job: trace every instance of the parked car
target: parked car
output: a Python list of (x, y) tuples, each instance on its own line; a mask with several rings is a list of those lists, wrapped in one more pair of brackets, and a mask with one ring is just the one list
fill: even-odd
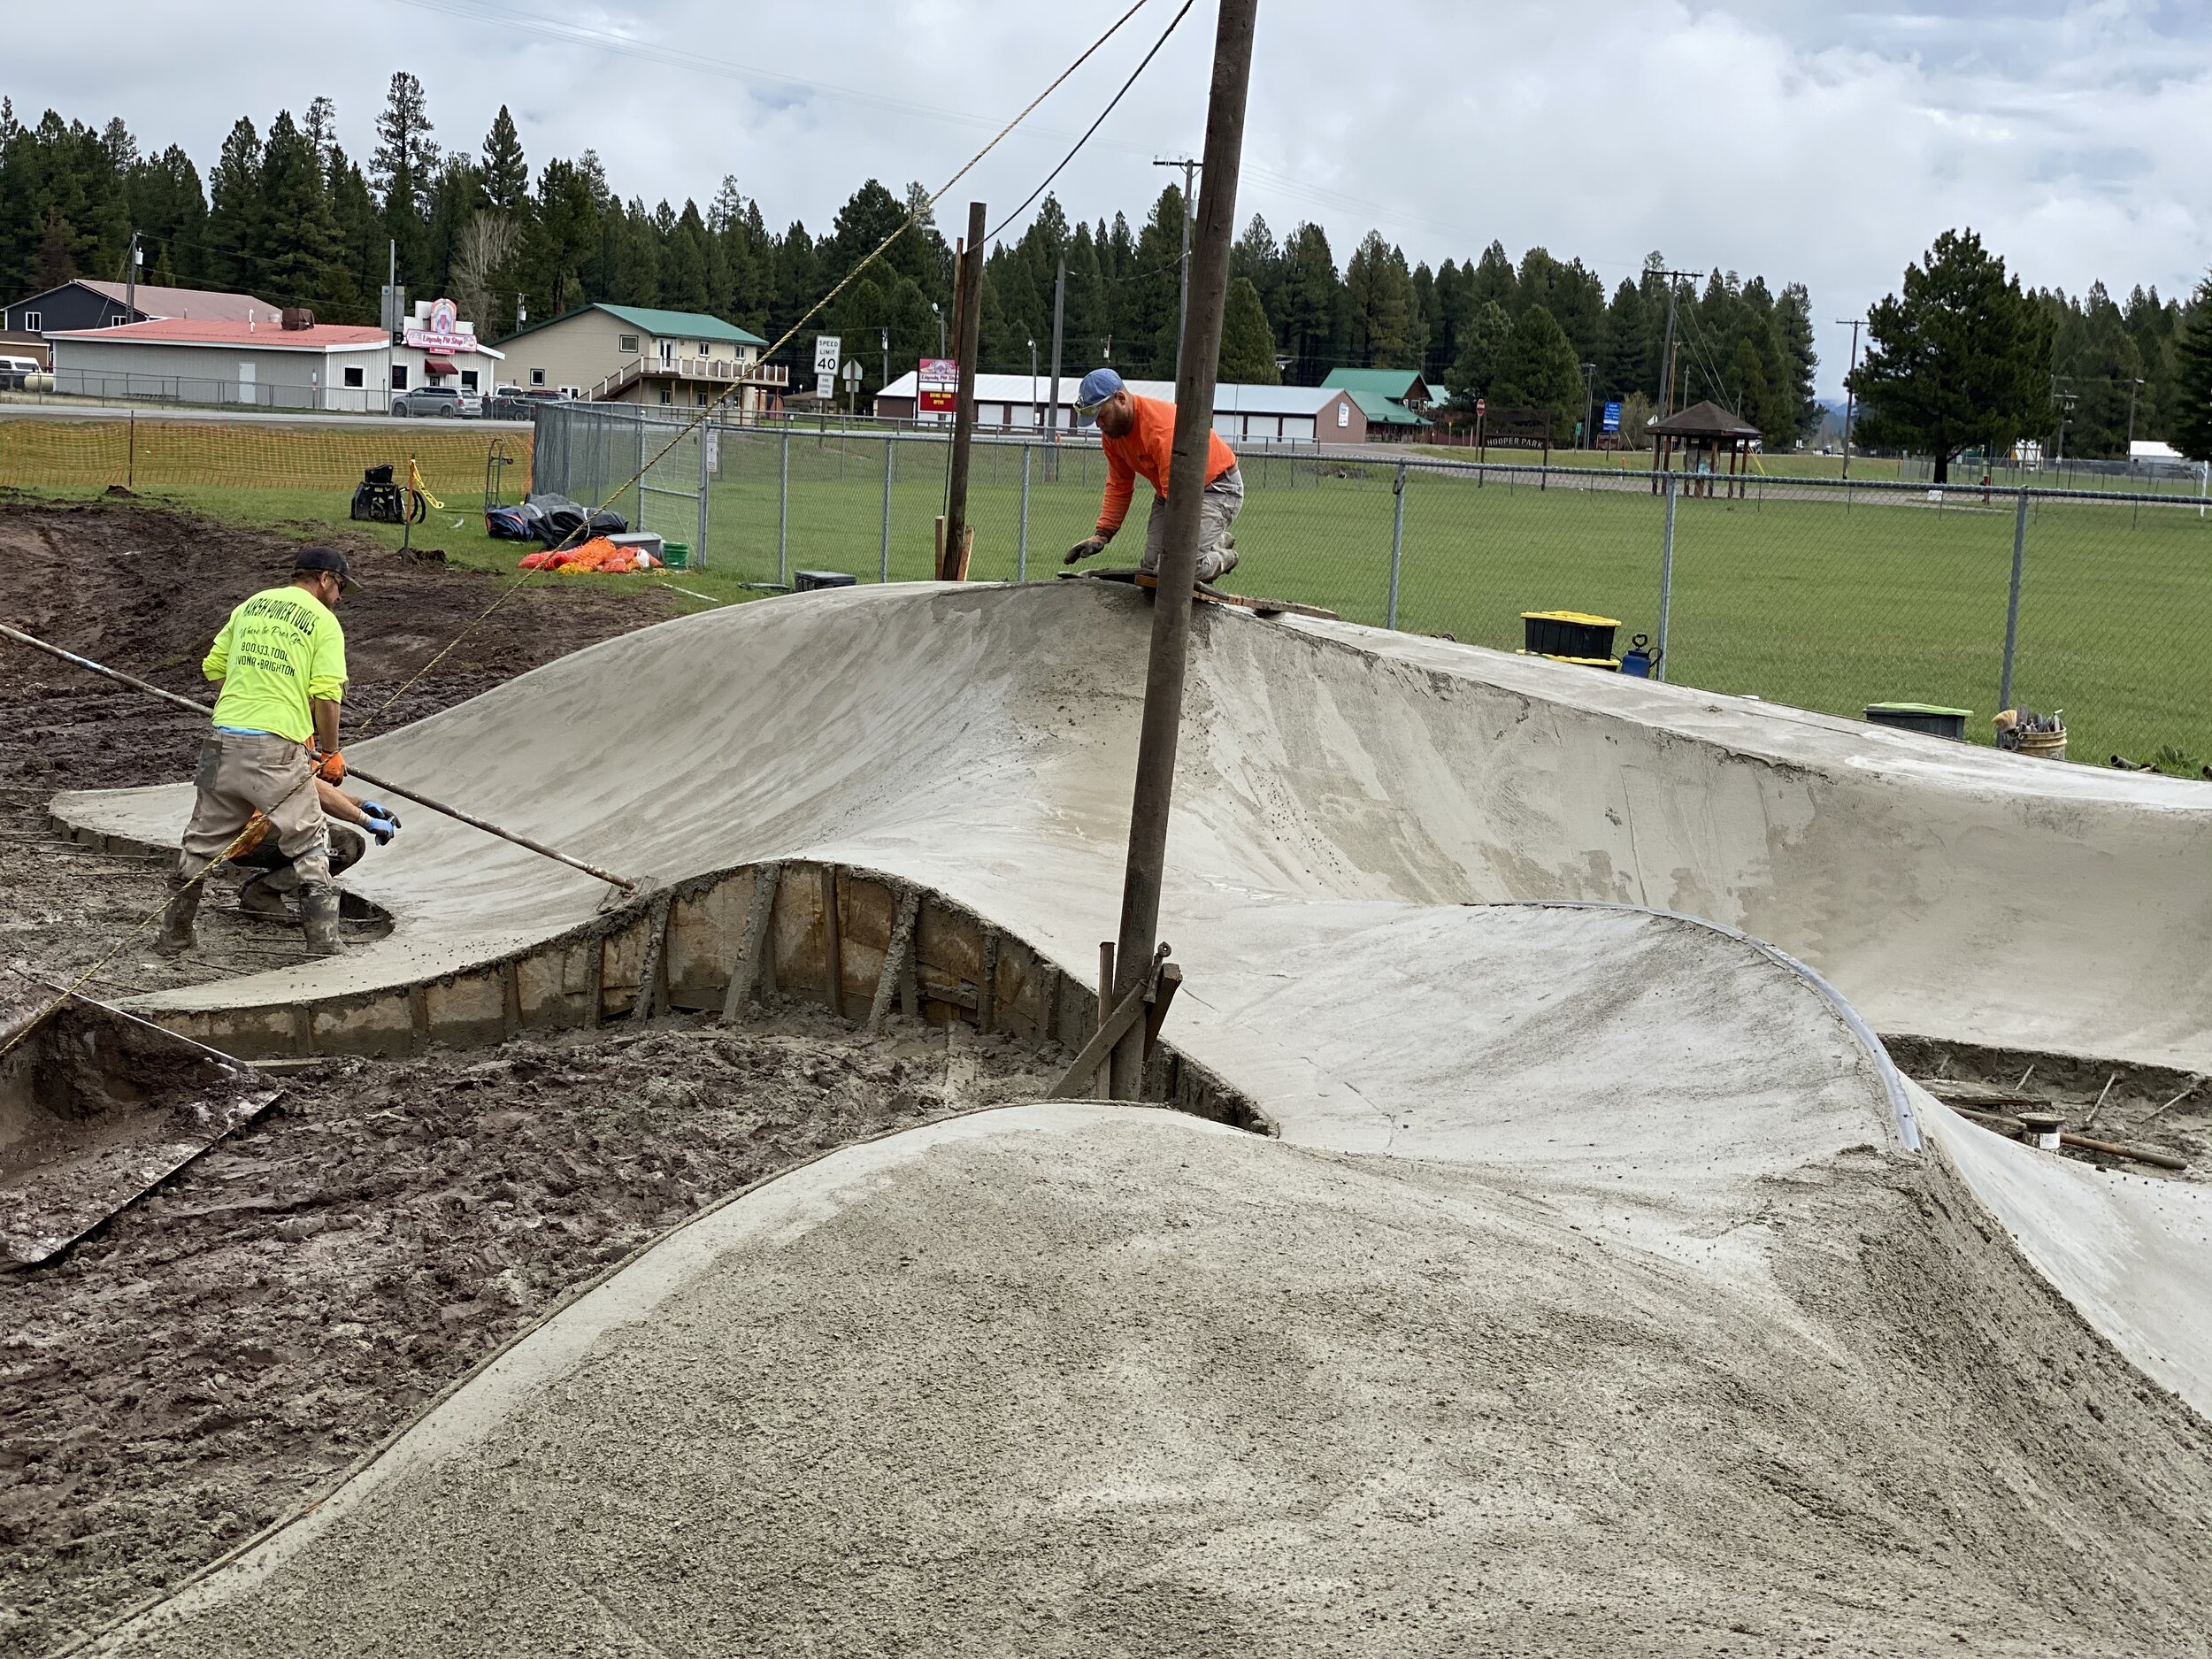
[(508, 384), (495, 389), (486, 409), (486, 415), (491, 419), (526, 421), (532, 419), (535, 409), (549, 403), (563, 401), (565, 395), (551, 388), (522, 388)]
[(483, 415), (483, 400), (479, 394), (443, 386), (428, 386), (409, 388), (394, 397), (390, 412), (396, 417), (476, 418)]
[(0, 389), (24, 389), (28, 377), (43, 373), (42, 366), (35, 359), (27, 357), (0, 356)]

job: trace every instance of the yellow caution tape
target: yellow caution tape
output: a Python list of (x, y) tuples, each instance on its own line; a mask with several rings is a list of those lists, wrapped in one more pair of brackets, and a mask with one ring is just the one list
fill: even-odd
[(430, 493), (426, 485), (415, 459), (410, 457), (410, 486), (434, 509), (442, 510), (444, 503)]

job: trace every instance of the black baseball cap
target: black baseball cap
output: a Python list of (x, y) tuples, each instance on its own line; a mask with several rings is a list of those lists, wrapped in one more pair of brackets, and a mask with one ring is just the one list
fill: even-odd
[(360, 586), (359, 580), (352, 577), (349, 562), (343, 554), (334, 549), (311, 545), (296, 550), (293, 565), (293, 573), (315, 572), (331, 572), (338, 577), (342, 591), (349, 591)]

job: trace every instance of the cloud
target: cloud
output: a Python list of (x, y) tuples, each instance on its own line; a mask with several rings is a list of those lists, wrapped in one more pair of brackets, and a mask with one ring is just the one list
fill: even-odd
[[(1671, 0), (1576, 10), (1530, 1), (1345, 8), (1339, 0), (1268, 0), (1262, 12), (1240, 204), (1283, 231), (1302, 218), (1323, 224), (1342, 258), (1371, 225), (1428, 263), (1475, 255), (1491, 240), (1582, 256), (1613, 282), (1658, 248), (1673, 262), (1808, 283), (1820, 319), (1851, 316), (1883, 295), (1943, 228), (1970, 224), (2032, 285), (2186, 289), (2212, 261), (2212, 28), (2204, 0), (2018, 0), (1994, 21), (1983, 3), (1821, 4), (1816, 0)], [(1035, 6), (1006, 0), (823, 0), (734, 7), (716, 0), (388, 0), (311, 8), (319, 26), (243, 28), (214, 0), (111, 0), (96, 53), (68, 13), (36, 7), (11, 26), (15, 104), (93, 121), (120, 113), (146, 144), (180, 142), (205, 166), (232, 120), (333, 95), (348, 149), (365, 156), (390, 69), (405, 65), (423, 78), (443, 143), (473, 150), (501, 102), (512, 107), (533, 163), (594, 147), (623, 195), (704, 202), (729, 173), (779, 227), (796, 218), (820, 230), (862, 178), (940, 184), (1119, 10), (1115, 4)], [(1168, 177), (1150, 163), (1200, 146), (1213, 8), (1202, 0), (1148, 73), (1055, 188), (1074, 215), (1141, 214)], [(971, 195), (1010, 206), (1057, 160), (1165, 23), (1170, 0), (1156, 0), (953, 194), (949, 225)], [(1839, 380), (1848, 334), (1823, 320), (1823, 390)]]

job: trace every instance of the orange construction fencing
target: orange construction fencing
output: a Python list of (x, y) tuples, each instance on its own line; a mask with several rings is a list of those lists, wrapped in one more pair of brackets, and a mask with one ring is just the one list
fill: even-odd
[(65, 419), (40, 415), (0, 419), (0, 486), (33, 489), (102, 488), (117, 484), (137, 491), (174, 488), (306, 489), (350, 492), (371, 465), (389, 465), (396, 481), (407, 482), (411, 459), (430, 493), (476, 505), (484, 484), (488, 458), (495, 442), (511, 463), (498, 470), (503, 499), (514, 500), (527, 488), (533, 434), (515, 431), (480, 432), (389, 419), (342, 424), (301, 420), (201, 420), (172, 417)]

